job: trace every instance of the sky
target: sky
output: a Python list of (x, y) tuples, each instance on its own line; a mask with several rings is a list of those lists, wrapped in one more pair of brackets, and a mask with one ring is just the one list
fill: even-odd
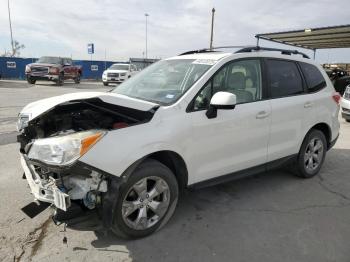
[[(95, 43), (95, 53), (91, 59), (99, 60), (125, 61), (132, 57), (143, 57), (145, 52), (145, 13), (149, 13), (148, 22), (148, 58), (166, 58), (186, 51), (208, 47), (210, 38), (211, 10), (215, 6), (214, 37), (214, 46), (235, 45), (252, 45), (256, 44), (255, 34), (317, 27), (350, 24), (350, 17), (347, 0), (332, 1), (328, 0), (266, 0), (262, 1), (254, 0), (132, 0), (125, 1), (98, 0), (9, 0), (10, 4), (14, 39), (26, 46), (20, 55), (24, 57), (38, 57), (46, 55), (71, 57), (75, 59), (90, 59), (87, 50), (87, 43)], [(7, 0), (0, 0), (0, 54), (11, 49), (9, 24), (7, 9)], [(350, 62), (350, 49), (317, 50), (316, 60), (322, 63), (335, 62)], [(282, 47), (265, 41), (260, 41), (261, 46)], [(311, 55), (313, 53), (303, 50)]]

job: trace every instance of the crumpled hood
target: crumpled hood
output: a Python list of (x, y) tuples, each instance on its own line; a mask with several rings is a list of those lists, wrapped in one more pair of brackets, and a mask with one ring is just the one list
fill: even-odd
[(158, 106), (158, 104), (138, 99), (133, 98), (123, 95), (113, 93), (99, 92), (80, 92), (78, 93), (71, 93), (44, 99), (31, 103), (24, 107), (20, 113), (29, 115), (29, 120), (36, 118), (36, 117), (62, 103), (75, 100), (79, 100), (93, 98), (98, 98), (107, 103), (113, 104), (121, 106), (135, 109), (143, 111), (148, 111), (154, 107)]

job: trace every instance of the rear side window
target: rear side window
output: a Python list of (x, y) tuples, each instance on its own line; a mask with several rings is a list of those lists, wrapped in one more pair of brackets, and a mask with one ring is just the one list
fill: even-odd
[(297, 66), (295, 62), (282, 60), (277, 60), (269, 59), (265, 62), (267, 63), (268, 71), (269, 82), (270, 96), (272, 98), (277, 98), (295, 95), (299, 94), (304, 93), (302, 79)]
[(325, 87), (326, 86), (326, 82), (323, 76), (317, 67), (313, 65), (305, 63), (300, 63), (301, 68), (306, 80), (308, 88), (308, 92), (315, 92)]

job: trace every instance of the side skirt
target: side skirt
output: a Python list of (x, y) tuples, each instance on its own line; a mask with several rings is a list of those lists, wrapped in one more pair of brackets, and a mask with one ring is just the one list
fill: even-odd
[(250, 168), (217, 177), (207, 180), (192, 184), (188, 186), (188, 189), (194, 189), (194, 190), (203, 188), (216, 185), (219, 184), (228, 182), (252, 176), (261, 173), (267, 172), (295, 162), (297, 158), (297, 154), (296, 154), (289, 156), (279, 159), (260, 165)]

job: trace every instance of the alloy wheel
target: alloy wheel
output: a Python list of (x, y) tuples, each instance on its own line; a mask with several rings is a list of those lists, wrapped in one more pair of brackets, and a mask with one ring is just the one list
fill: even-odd
[(170, 191), (169, 186), (166, 181), (159, 177), (155, 176), (151, 176), (142, 179), (135, 183), (128, 191), (122, 203), (122, 217), (127, 226), (135, 230), (144, 230), (150, 228), (163, 218), (169, 206), (170, 200)]
[(324, 150), (322, 141), (321, 140), (317, 138), (312, 138), (306, 148), (306, 150), (304, 156), (304, 163), (306, 170), (310, 173), (315, 171), (320, 165), (322, 161), (324, 152), (322, 151)]

